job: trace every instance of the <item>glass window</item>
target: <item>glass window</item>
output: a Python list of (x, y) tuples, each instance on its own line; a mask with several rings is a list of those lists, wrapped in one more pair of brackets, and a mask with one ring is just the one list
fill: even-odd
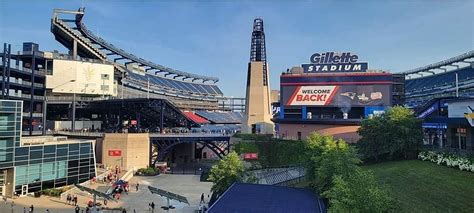
[(20, 148), (16, 148), (15, 153), (16, 156), (21, 156), (30, 154), (29, 153), (29, 147), (24, 147)]
[(57, 149), (57, 156), (67, 156), (67, 151), (69, 150), (65, 149)]
[(30, 158), (31, 160), (42, 159), (42, 155), (43, 155), (42, 151), (31, 151), (30, 154)]
[(17, 166), (16, 169), (16, 175), (19, 176), (26, 176), (28, 173), (28, 166)]
[(48, 145), (50, 146), (44, 146), (44, 153), (55, 153), (56, 151), (56, 146), (52, 145)]
[(79, 144), (69, 144), (69, 152), (78, 151), (79, 149)]
[(39, 182), (41, 180), (40, 177), (40, 173), (30, 173), (29, 176), (28, 181), (31, 182)]

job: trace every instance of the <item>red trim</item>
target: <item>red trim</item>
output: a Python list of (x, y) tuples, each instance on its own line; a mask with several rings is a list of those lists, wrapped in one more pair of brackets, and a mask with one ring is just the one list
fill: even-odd
[(280, 85), (287, 86), (292, 86), (305, 85), (337, 85), (347, 85), (354, 84), (352, 85), (365, 84), (391, 84), (394, 82), (390, 81), (374, 81), (370, 82), (315, 82), (297, 83), (280, 83)]
[(300, 90), (301, 86), (297, 86), (292, 95), (288, 101), (286, 105), (290, 105), (290, 104), (293, 100), (298, 92)]
[(280, 75), (280, 77), (291, 78), (296, 78), (300, 77), (301, 78), (314, 76), (318, 77), (319, 76), (390, 76), (393, 74), (389, 73), (313, 73), (309, 74), (286, 74)]
[(335, 88), (331, 95), (330, 95), (328, 99), (325, 103), (325, 105), (329, 105), (327, 104), (331, 103), (332, 100), (334, 96), (337, 92), (339, 90), (339, 86), (335, 86)]

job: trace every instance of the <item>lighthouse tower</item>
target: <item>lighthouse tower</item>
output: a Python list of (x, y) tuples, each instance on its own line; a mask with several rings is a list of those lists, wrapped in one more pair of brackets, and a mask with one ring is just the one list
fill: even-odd
[(270, 93), (268, 65), (266, 58), (266, 52), (265, 37), (263, 21), (260, 17), (254, 20), (251, 43), (250, 60), (248, 64), (248, 69), (246, 91), (246, 102), (245, 113), (242, 125), (242, 133), (273, 134), (274, 126), (273, 122), (271, 120), (272, 116), (271, 111)]

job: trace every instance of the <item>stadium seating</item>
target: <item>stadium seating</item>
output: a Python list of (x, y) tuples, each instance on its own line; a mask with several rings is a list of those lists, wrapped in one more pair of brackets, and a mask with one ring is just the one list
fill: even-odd
[(406, 97), (406, 103), (408, 107), (415, 107), (425, 103), (425, 102), (438, 97), (447, 97), (454, 96), (456, 91), (456, 71), (458, 74), (458, 78), (459, 96), (462, 97), (468, 96), (473, 93), (474, 85), (474, 69), (470, 67), (465, 67), (455, 71), (451, 71), (414, 79), (406, 79), (405, 85)]
[(200, 116), (205, 118), (213, 123), (218, 124), (240, 124), (242, 120), (243, 116), (241, 113), (235, 112), (218, 112), (202, 111), (198, 111), (195, 113)]
[(149, 83), (165, 90), (173, 90), (178, 91), (184, 93), (196, 94), (214, 96), (219, 95), (219, 96), (224, 94), (221, 91), (216, 85), (202, 84), (188, 82), (170, 79), (150, 74), (139, 74), (129, 71), (127, 73), (127, 78), (134, 79), (132, 80), (139, 81), (147, 85), (149, 80)]

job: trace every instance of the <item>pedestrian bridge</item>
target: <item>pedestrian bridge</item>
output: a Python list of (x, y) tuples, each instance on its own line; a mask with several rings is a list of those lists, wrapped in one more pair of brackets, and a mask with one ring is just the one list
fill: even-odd
[[(179, 144), (188, 143), (194, 143), (199, 144), (203, 147), (207, 147), (213, 152), (220, 158), (226, 155), (230, 152), (230, 141), (231, 135), (222, 134), (202, 133), (178, 133), (180, 134), (172, 133), (168, 134), (154, 133), (149, 133), (151, 148), (151, 157), (150, 161), (153, 166), (158, 162), (163, 160), (167, 154), (171, 151), (173, 147)], [(73, 138), (83, 138), (92, 139), (103, 138), (106, 133), (102, 132), (62, 131), (53, 131), (48, 134), (66, 136)], [(125, 134), (136, 134), (134, 133), (122, 133)]]

